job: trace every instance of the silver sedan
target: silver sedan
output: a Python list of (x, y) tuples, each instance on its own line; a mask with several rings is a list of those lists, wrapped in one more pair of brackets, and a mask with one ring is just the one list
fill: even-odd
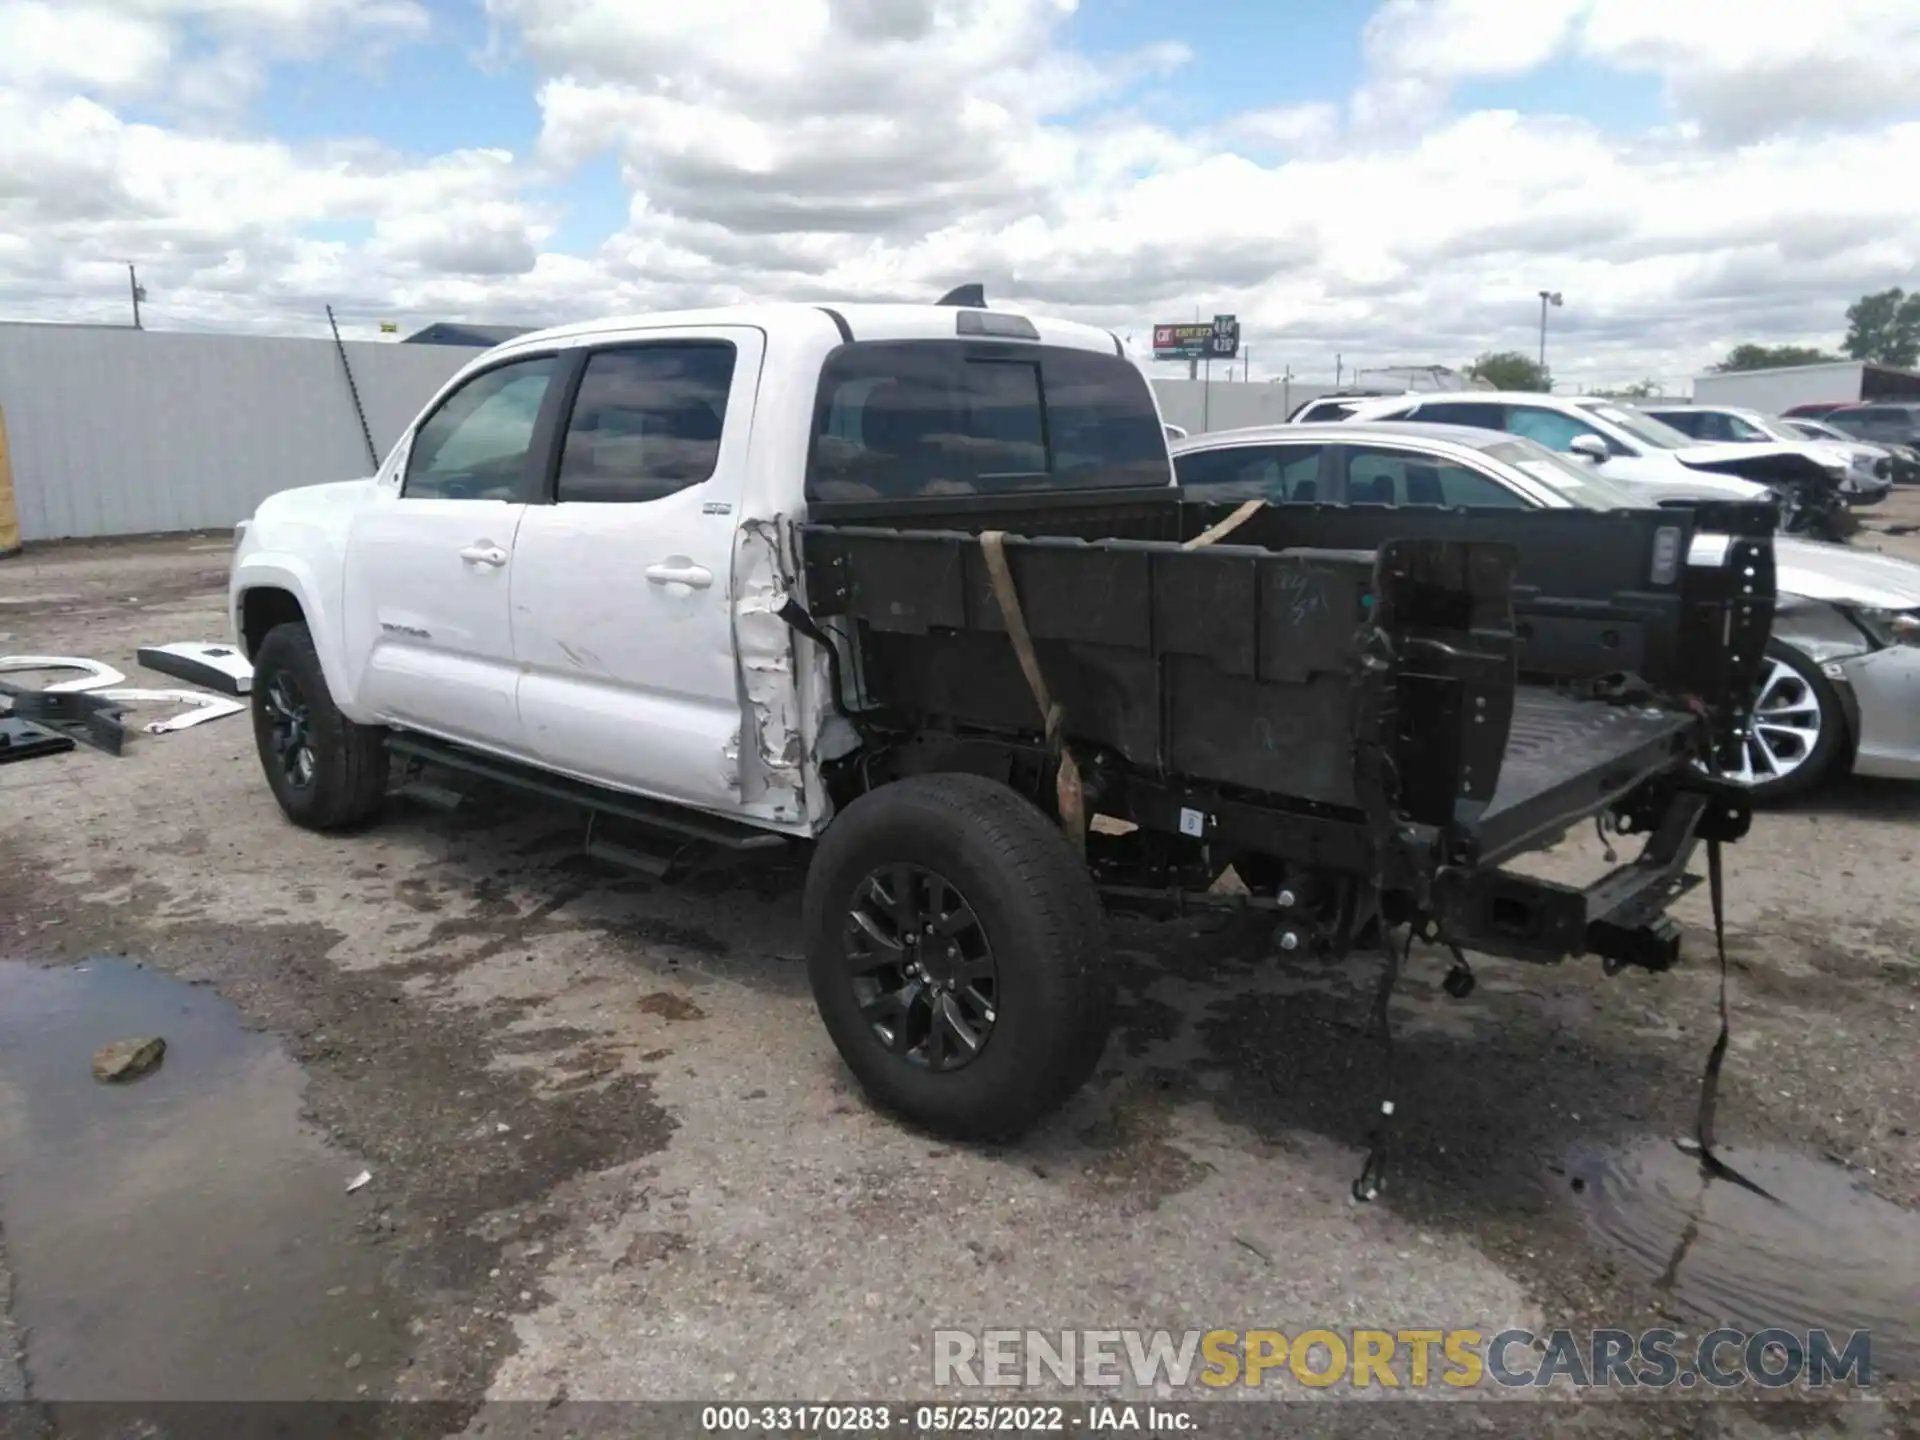
[[(1768, 662), (1740, 776), (1768, 801), (1805, 793), (1836, 774), (1920, 778), (1920, 565), (1847, 546), (1775, 536), (1777, 609)], [(1225, 485), (1281, 503), (1425, 505), (1460, 507), (1615, 509), (1730, 498), (1718, 476), (1697, 495), (1676, 495), (1672, 482), (1649, 487), (1599, 475), (1532, 441), (1506, 433), (1422, 423), (1350, 421), (1207, 433), (1171, 444), (1178, 482), (1193, 490)]]

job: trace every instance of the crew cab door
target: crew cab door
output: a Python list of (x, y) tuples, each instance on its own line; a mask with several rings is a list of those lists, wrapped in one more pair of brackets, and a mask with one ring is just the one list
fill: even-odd
[(508, 360), (474, 374), (445, 396), (412, 430), (396, 471), (356, 518), (346, 546), (342, 613), (346, 657), (361, 704), (384, 720), (510, 754), (522, 750), (509, 605), (513, 550), (536, 470), (536, 436), (550, 407), (559, 358), (544, 355)]
[(575, 363), (571, 396), (560, 423), (550, 497), (527, 508), (515, 548), (511, 598), (514, 652), (521, 670), (518, 706), (531, 752), (542, 765), (612, 787), (721, 812), (741, 810), (743, 708), (732, 626), (732, 562), (764, 345), (760, 330), (724, 326), (662, 331), (656, 337), (586, 349)]

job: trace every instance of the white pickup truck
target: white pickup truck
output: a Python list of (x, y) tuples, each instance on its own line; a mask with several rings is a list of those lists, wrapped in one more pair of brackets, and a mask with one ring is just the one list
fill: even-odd
[[(1462, 512), (1448, 536), (1396, 540), (1394, 517), (1188, 498), (1174, 485), (1162, 422), (1146, 379), (1109, 332), (949, 300), (939, 305), (769, 305), (586, 324), (527, 335), (478, 357), (441, 390), (371, 478), (274, 494), (240, 527), (229, 589), (234, 629), (254, 665), (253, 716), (262, 767), (285, 814), (312, 829), (357, 826), (380, 810), (392, 767), (481, 777), (583, 810), (590, 851), (663, 871), (684, 846), (812, 847), (804, 908), (810, 975), (823, 1020), (850, 1068), (876, 1100), (926, 1126), (963, 1136), (1017, 1133), (1078, 1086), (1098, 1059), (1108, 1024), (1099, 894), (1219, 904), (1212, 882), (1231, 864), (1285, 948), (1343, 953), (1404, 923), (1439, 942), (1546, 962), (1581, 953), (1661, 969), (1677, 956), (1677, 930), (1664, 914), (1697, 845), (1743, 834), (1748, 801), (1694, 761), (1737, 749), (1771, 619), (1771, 511), (1760, 505), (1613, 514)], [(1500, 867), (1596, 815), (1649, 838), (1643, 855), (1585, 891), (1528, 879)], [(1566, 594), (1514, 590), (1518, 545), (1565, 549)], [(1638, 687), (1594, 686), (1631, 663)]]

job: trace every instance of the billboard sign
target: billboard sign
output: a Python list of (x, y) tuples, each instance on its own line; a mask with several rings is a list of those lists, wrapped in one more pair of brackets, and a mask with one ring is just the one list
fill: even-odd
[(1231, 359), (1238, 355), (1240, 337), (1237, 317), (1230, 315), (1216, 315), (1212, 322), (1189, 322), (1155, 325), (1153, 332), (1153, 354), (1155, 360), (1176, 360)]

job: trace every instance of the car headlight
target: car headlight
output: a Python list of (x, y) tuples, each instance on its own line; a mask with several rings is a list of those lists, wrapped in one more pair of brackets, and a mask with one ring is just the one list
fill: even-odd
[(1849, 612), (1856, 625), (1881, 648), (1897, 645), (1920, 646), (1920, 613), (1859, 606)]

